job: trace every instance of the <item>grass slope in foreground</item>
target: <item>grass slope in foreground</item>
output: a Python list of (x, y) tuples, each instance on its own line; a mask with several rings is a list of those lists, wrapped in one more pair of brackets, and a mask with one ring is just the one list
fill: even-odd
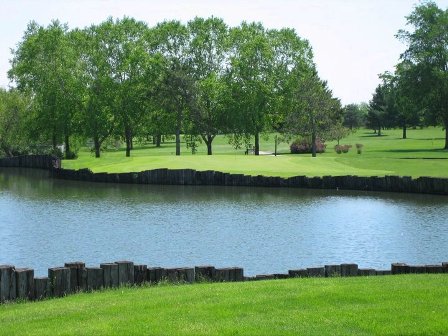
[[(182, 155), (178, 157), (174, 156), (175, 147), (174, 143), (163, 144), (161, 148), (157, 148), (152, 145), (144, 145), (132, 150), (130, 158), (126, 158), (123, 149), (105, 151), (99, 159), (95, 158), (88, 148), (81, 149), (78, 160), (63, 160), (63, 168), (72, 169), (89, 168), (95, 172), (135, 172), (159, 168), (167, 168), (174, 169), (189, 168), (199, 170), (215, 170), (225, 172), (252, 175), (278, 176), (287, 177), (301, 175), (311, 176), (340, 175), (379, 176), (387, 175), (448, 177), (448, 151), (442, 150), (444, 142), (444, 131), (440, 128), (432, 128), (408, 130), (408, 139), (401, 139), (401, 130), (385, 130), (382, 137), (377, 137), (369, 130), (360, 130), (341, 141), (341, 144), (350, 144), (354, 147), (347, 154), (338, 154), (333, 150), (335, 142), (328, 142), (326, 154), (319, 154), (317, 158), (312, 158), (309, 154), (297, 155), (290, 155), (288, 145), (284, 143), (280, 145), (279, 152), (283, 154), (276, 157), (268, 155), (256, 157), (252, 155), (244, 155), (244, 149), (235, 150), (227, 143), (227, 139), (223, 136), (218, 136), (213, 143), (214, 155), (210, 156), (205, 155), (205, 144), (200, 145), (197, 154), (192, 156), (182, 143)], [(271, 134), (270, 139), (263, 139), (261, 146), (261, 151), (274, 152), (274, 138)], [(357, 154), (355, 146), (358, 142), (364, 146), (362, 155)]]
[(448, 334), (448, 275), (437, 275), (416, 275), (343, 278), (312, 278), (238, 283), (200, 284), (177, 286), (161, 286), (141, 288), (126, 288), (101, 292), (82, 294), (35, 303), (0, 305), (0, 335), (7, 335), (132, 335), (136, 334), (155, 335), (317, 335), (426, 334)]

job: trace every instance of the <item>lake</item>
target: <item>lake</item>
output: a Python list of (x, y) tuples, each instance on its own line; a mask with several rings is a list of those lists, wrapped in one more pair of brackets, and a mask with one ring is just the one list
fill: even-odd
[(92, 266), (119, 260), (129, 260), (151, 266), (176, 267), (210, 264), (218, 267), (243, 266), (246, 275), (286, 272), (291, 269), (336, 263), (355, 262), (361, 266), (388, 270), (391, 262), (426, 263), (439, 263), (448, 261), (448, 196), (385, 193), (267, 188), (190, 186), (114, 185), (49, 179), (47, 171), (13, 168), (0, 168), (0, 264), (13, 264), (17, 267), (33, 267), (37, 275), (46, 275), (49, 267), (62, 266), (64, 262), (81, 260)]

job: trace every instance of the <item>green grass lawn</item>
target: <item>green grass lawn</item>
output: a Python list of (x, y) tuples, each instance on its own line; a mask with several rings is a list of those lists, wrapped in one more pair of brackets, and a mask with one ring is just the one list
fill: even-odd
[[(444, 131), (440, 128), (432, 128), (408, 130), (408, 139), (401, 139), (401, 130), (386, 130), (381, 137), (377, 137), (369, 130), (362, 129), (342, 140), (340, 144), (350, 144), (354, 146), (347, 154), (336, 154), (333, 148), (336, 142), (328, 142), (327, 147), (327, 152), (313, 159), (310, 155), (289, 155), (289, 146), (285, 142), (279, 145), (279, 156), (263, 155), (256, 157), (252, 155), (244, 155), (244, 149), (235, 150), (227, 143), (227, 139), (223, 136), (219, 136), (215, 139), (213, 147), (214, 155), (207, 157), (205, 145), (201, 144), (196, 155), (192, 155), (182, 143), (182, 154), (179, 158), (174, 155), (175, 148), (174, 143), (164, 143), (161, 148), (156, 148), (152, 145), (137, 146), (131, 153), (131, 157), (126, 159), (124, 149), (104, 151), (99, 159), (94, 158), (93, 154), (86, 148), (82, 149), (77, 160), (63, 160), (63, 167), (69, 169), (89, 168), (95, 172), (135, 172), (159, 168), (190, 168), (198, 170), (216, 170), (226, 172), (253, 175), (279, 176), (286, 177), (300, 175), (314, 176), (337, 175), (380, 176), (388, 175), (448, 177), (448, 151), (442, 150), (444, 143)], [(261, 145), (261, 151), (274, 152), (274, 144), (273, 135), (268, 139), (263, 139)], [(357, 154), (355, 146), (358, 142), (364, 145), (362, 154)]]
[(448, 274), (437, 275), (416, 275), (338, 278), (310, 278), (237, 283), (198, 284), (177, 286), (173, 285), (141, 288), (126, 288), (86, 294), (82, 294), (39, 302), (0, 305), (0, 335), (225, 335), (415, 335), (448, 334)]

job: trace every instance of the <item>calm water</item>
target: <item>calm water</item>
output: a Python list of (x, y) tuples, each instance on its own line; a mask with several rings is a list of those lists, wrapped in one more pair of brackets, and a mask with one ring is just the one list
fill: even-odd
[(220, 187), (152, 186), (93, 184), (48, 179), (45, 171), (0, 168), (0, 264), (10, 263), (20, 267), (33, 267), (38, 275), (46, 275), (48, 267), (60, 266), (67, 261), (81, 260), (93, 266), (103, 262), (127, 259), (152, 266), (172, 267), (211, 264), (218, 267), (242, 266), (248, 275), (279, 272), (285, 272), (289, 269), (322, 265), (330, 263), (356, 262), (362, 267), (389, 268), (391, 262), (438, 263), (448, 260), (448, 197), (441, 196), (279, 189)]

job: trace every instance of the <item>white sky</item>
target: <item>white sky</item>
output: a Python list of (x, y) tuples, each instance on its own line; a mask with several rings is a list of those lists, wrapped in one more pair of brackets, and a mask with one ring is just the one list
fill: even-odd
[[(0, 86), (6, 87), (10, 84), (6, 74), (9, 68), (10, 51), (21, 39), (29, 21), (34, 20), (43, 25), (48, 25), (53, 18), (68, 24), (70, 28), (84, 27), (94, 23), (99, 23), (110, 16), (117, 17), (129, 16), (146, 22), (151, 26), (165, 19), (176, 19), (186, 22), (196, 16), (205, 17), (214, 16), (223, 18), (228, 25), (235, 26), (242, 21), (261, 21), (266, 28), (292, 27), (296, 29), (298, 35), (309, 40), (313, 48), (315, 61), (321, 78), (327, 80), (336, 97), (340, 98), (344, 104), (368, 101), (379, 82), (377, 74), (388, 70), (392, 70), (405, 46), (394, 37), (398, 30), (405, 27), (405, 16), (411, 13), (418, 0), (246, 0), (152, 0), (0, 0)], [(438, 6), (445, 9), (448, 5), (448, 0), (436, 0)]]

